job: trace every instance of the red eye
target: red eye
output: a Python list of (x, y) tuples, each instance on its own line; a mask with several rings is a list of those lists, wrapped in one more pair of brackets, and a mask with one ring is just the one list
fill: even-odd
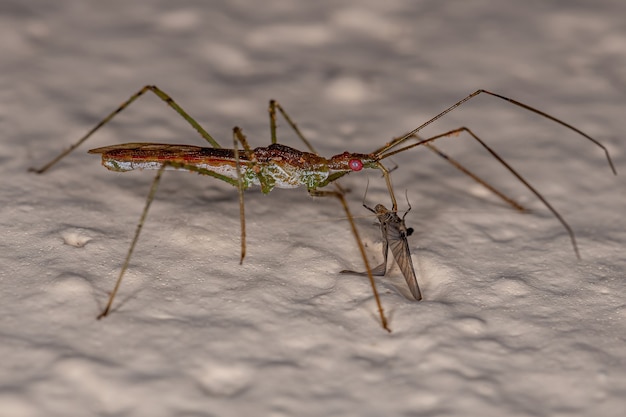
[(363, 164), (360, 160), (354, 159), (353, 159), (349, 161), (349, 167), (354, 171), (359, 171), (363, 168)]

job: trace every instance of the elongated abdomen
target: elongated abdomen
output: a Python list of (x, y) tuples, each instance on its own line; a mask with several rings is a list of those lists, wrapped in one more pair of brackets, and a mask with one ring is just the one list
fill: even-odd
[[(89, 153), (102, 155), (102, 164), (110, 170), (119, 171), (128, 171), (138, 169), (159, 169), (166, 162), (172, 163), (174, 169), (176, 165), (190, 165), (197, 166), (206, 165), (217, 166), (224, 165), (235, 166), (234, 151), (230, 149), (208, 148), (195, 146), (146, 143), (130, 143), (126, 144), (115, 145), (89, 150)], [(240, 155), (240, 163), (244, 165), (247, 161), (244, 155)]]
[[(237, 173), (235, 157), (233, 149), (210, 148), (187, 145), (175, 145), (148, 143), (129, 143), (104, 147), (90, 150), (89, 153), (102, 154), (102, 163), (107, 169), (120, 172), (147, 169), (159, 169), (165, 164), (170, 163), (165, 169), (177, 169), (193, 171), (203, 174), (203, 169), (237, 181)], [(329, 174), (325, 159), (314, 154), (304, 153), (282, 145), (273, 145), (266, 148), (257, 148), (253, 150), (257, 163), (252, 162), (243, 150), (238, 151), (244, 189), (254, 185), (260, 185), (266, 194), (274, 188), (295, 188), (303, 185), (310, 189), (314, 189), (325, 181)], [(298, 166), (304, 162), (306, 167)]]

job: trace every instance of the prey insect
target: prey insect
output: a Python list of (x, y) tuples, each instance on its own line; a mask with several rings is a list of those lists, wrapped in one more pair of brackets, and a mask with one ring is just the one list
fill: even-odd
[[(400, 269), (405, 279), (411, 293), (415, 300), (420, 301), (422, 296), (416, 276), (407, 239), (413, 232), (413, 228), (407, 228), (404, 219), (411, 208), (410, 203), (408, 209), (401, 219), (396, 212), (388, 210), (384, 205), (378, 204), (373, 208), (363, 204), (364, 207), (376, 215), (381, 231), (383, 243), (382, 249), (383, 257), (383, 262), (370, 271), (375, 276), (384, 276), (387, 268), (388, 252), (390, 247), (394, 258)], [(348, 270), (344, 270), (340, 273), (367, 276), (368, 272), (359, 272)]]
[[(103, 166), (115, 171), (128, 171), (138, 169), (153, 169), (157, 170), (124, 262), (105, 308), (97, 318), (102, 318), (108, 315), (130, 261), (151, 204), (154, 199), (163, 172), (168, 169), (184, 170), (213, 177), (238, 187), (241, 230), (241, 263), (246, 253), (245, 235), (244, 190), (252, 186), (259, 185), (263, 193), (268, 193), (274, 188), (293, 188), (304, 185), (311, 196), (332, 196), (338, 198), (345, 211), (367, 272), (382, 327), (390, 331), (363, 246), (342, 190), (335, 182), (351, 172), (367, 169), (377, 169), (382, 172), (392, 204), (391, 212), (397, 212), (397, 204), (393, 189), (389, 170), (380, 162), (387, 158), (418, 146), (426, 146), (486, 187), (493, 189), (489, 184), (476, 176), (435, 148), (432, 142), (445, 137), (452, 137), (464, 132), (479, 143), (549, 209), (567, 231), (576, 255), (579, 256), (575, 237), (571, 228), (547, 200), (514, 169), (479, 137), (466, 127), (456, 129), (424, 139), (417, 137), (419, 131), (480, 94), (496, 97), (548, 119), (582, 136), (604, 150), (611, 169), (615, 172), (608, 150), (595, 139), (575, 127), (531, 106), (501, 95), (484, 90), (478, 90), (454, 104), (408, 133), (392, 140), (368, 154), (344, 152), (329, 158), (320, 157), (280, 104), (272, 100), (269, 106), (271, 145), (252, 149), (239, 127), (233, 129), (234, 149), (223, 149), (211, 135), (164, 91), (153, 85), (147, 85), (138, 91), (98, 123), (74, 144), (40, 168), (30, 170), (42, 174), (78, 147), (112, 119), (146, 92), (151, 92), (163, 101), (189, 123), (211, 147), (146, 143), (130, 143), (93, 149), (88, 152), (102, 155)], [(276, 118), (277, 110), (310, 151), (305, 152), (277, 143), (276, 132)], [(333, 183), (338, 187), (334, 190), (319, 190)], [(510, 205), (517, 206), (511, 200), (499, 193)]]

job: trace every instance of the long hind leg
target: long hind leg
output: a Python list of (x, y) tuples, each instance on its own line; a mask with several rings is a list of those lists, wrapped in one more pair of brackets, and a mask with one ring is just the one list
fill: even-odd
[(30, 168), (29, 171), (42, 174), (78, 147), (94, 134), (98, 130), (141, 96), (149, 91), (153, 93), (168, 105), (189, 123), (201, 136), (215, 148), (221, 148), (218, 142), (193, 118), (166, 93), (154, 85), (146, 85), (134, 94), (108, 115), (76, 142), (67, 149), (58, 155), (40, 168)]
[(108, 315), (125, 273), (129, 265), (131, 257), (138, 241), (139, 237), (147, 216), (150, 207), (154, 199), (162, 174), (168, 164), (163, 164), (158, 171), (154, 178), (139, 221), (136, 227), (135, 233), (129, 249), (113, 289), (110, 294), (106, 307), (97, 318), (98, 320)]
[(130, 263), (131, 258), (146, 220), (150, 207), (155, 198), (158, 187), (163, 173), (165, 169), (170, 168), (179, 169), (198, 173), (199, 174), (213, 177), (229, 183), (232, 185), (239, 186), (241, 191), (242, 186), (240, 181), (236, 182), (229, 178), (225, 177), (203, 168), (178, 162), (171, 162), (165, 161), (158, 170), (153, 180), (142, 212), (139, 220), (137, 224), (133, 238), (122, 267), (119, 274), (114, 287), (110, 294), (106, 307), (97, 318), (101, 319), (109, 314), (116, 295), (120, 287), (121, 283)]

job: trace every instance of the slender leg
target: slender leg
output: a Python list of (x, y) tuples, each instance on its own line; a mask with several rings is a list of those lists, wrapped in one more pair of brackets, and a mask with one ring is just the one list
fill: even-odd
[[(510, 206), (519, 211), (523, 212), (527, 211), (523, 206), (497, 189), (486, 181), (479, 177), (464, 166), (459, 162), (448, 155), (430, 143), (426, 143), (425, 146), (443, 159), (448, 162), (460, 171), (467, 175), (478, 183), (497, 196)], [(418, 135), (414, 135), (415, 140), (423, 140)]]
[[(108, 315), (115, 297), (117, 293), (124, 275), (129, 265), (131, 257), (137, 243), (148, 213), (150, 207), (155, 197), (164, 170), (169, 167), (197, 173), (201, 175), (213, 176), (239, 188), (240, 190), (240, 212), (243, 220), (243, 191), (246, 185), (241, 181), (236, 181), (230, 178), (222, 176), (211, 171), (192, 165), (170, 161), (163, 164), (159, 169), (153, 181), (143, 210), (132, 241), (124, 262), (113, 290), (110, 294), (108, 302), (104, 310), (97, 318), (100, 319)], [(245, 255), (245, 225), (242, 221), (242, 250)]]
[(439, 156), (448, 162), (460, 171), (467, 175), (483, 186), (515, 209), (521, 212), (527, 211), (525, 208), (514, 200), (498, 190), (486, 181), (482, 179), (445, 153), (430, 143), (426, 143), (425, 146)]
[[(377, 217), (379, 221), (379, 225), (381, 229), (383, 247), (382, 245), (383, 262), (371, 270), (373, 276), (384, 276), (386, 272), (386, 268), (388, 259), (388, 253), (389, 241), (388, 236), (386, 230), (386, 224), (382, 221), (380, 217)], [(363, 276), (367, 276), (367, 271), (363, 272), (359, 272), (350, 270), (343, 270), (339, 273), (346, 274), (350, 274)], [(364, 197), (363, 207), (370, 211), (376, 215), (377, 214), (375, 210), (365, 204), (365, 195)]]
[[(374, 209), (365, 204), (365, 196), (364, 194), (363, 206), (368, 210), (375, 214), (379, 222), (379, 226), (381, 231), (383, 244), (382, 248), (383, 258), (383, 262), (379, 265), (372, 269), (372, 274), (376, 276), (384, 276), (386, 272), (386, 268), (388, 259), (388, 249), (391, 247), (394, 258), (402, 273), (415, 300), (420, 301), (422, 298), (412, 260), (407, 238), (413, 233), (413, 229), (406, 227), (404, 220), (411, 208), (407, 195), (407, 202), (408, 208), (401, 219), (396, 212), (389, 211), (382, 204), (378, 204)], [(350, 270), (344, 270), (339, 273), (348, 274), (353, 274), (361, 276), (366, 276), (368, 272), (361, 272)]]
[(392, 203), (392, 212), (397, 212), (398, 208), (397, 203), (393, 189), (392, 183), (391, 182), (391, 178), (389, 170), (385, 167), (382, 163), (378, 162), (378, 168), (380, 169), (385, 180)]
[[(304, 135), (296, 124), (276, 100), (270, 100), (269, 105), (270, 126), (272, 143), (277, 143), (276, 126), (276, 108), (294, 131), (298, 137), (305, 145), (310, 152), (319, 155), (319, 154), (310, 142)], [(344, 195), (347, 191), (338, 182), (334, 182), (335, 187)]]
[(242, 263), (245, 256), (246, 249), (245, 240), (246, 235), (245, 230), (244, 197), (244, 191), (246, 187), (242, 177), (241, 167), (239, 154), (238, 141), (243, 146), (243, 150), (246, 154), (247, 158), (250, 162), (250, 165), (248, 169), (252, 170), (258, 179), (263, 193), (269, 193), (273, 186), (258, 168), (258, 161), (245, 136), (239, 127), (235, 127), (233, 130), (234, 154), (236, 162), (238, 182), (240, 209), (241, 237), (241, 253), (240, 264)]
[[(244, 198), (244, 186), (241, 169), (241, 165), (239, 155), (239, 148), (238, 141), (242, 144), (249, 160), (254, 164), (256, 163), (256, 159), (248, 144), (247, 140), (239, 127), (235, 127), (233, 130), (234, 154), (236, 162), (240, 213), (241, 237), (241, 249), (240, 264), (242, 264), (246, 253), (246, 240), (245, 221)], [(260, 183), (262, 179), (259, 176)]]
[(423, 140), (393, 151), (387, 155), (391, 155), (405, 151), (414, 147), (427, 144), (441, 138), (446, 137), (456, 136), (463, 132), (468, 134), (479, 143), (502, 165), (512, 174), (530, 191), (543, 203), (545, 207), (549, 209), (566, 230), (570, 238), (576, 257), (580, 260), (580, 256), (574, 233), (570, 226), (558, 212), (535, 188), (512, 167), (497, 153), (467, 127), (461, 127)]
[(135, 233), (129, 249), (115, 285), (110, 294), (106, 307), (97, 318), (98, 320), (108, 315), (115, 297), (117, 293), (124, 275), (129, 265), (131, 257), (137, 243), (151, 204), (153, 202), (162, 174), (168, 164), (163, 164), (157, 173), (153, 181), (143, 210), (139, 221), (136, 227)]
[(364, 262), (367, 273), (372, 289), (373, 294), (377, 305), (382, 327), (389, 332), (391, 332), (387, 322), (379, 295), (369, 262), (366, 255), (365, 250), (347, 203), (343, 194), (337, 191), (315, 190), (309, 190), (310, 196), (333, 196), (339, 199), (345, 211), (353, 233), (357, 242), (358, 247)]
[(40, 168), (30, 168), (29, 171), (40, 174), (45, 172), (59, 161), (78, 147), (115, 116), (127, 107), (146, 92), (151, 91), (173, 109), (182, 117), (208, 142), (215, 148), (221, 148), (218, 142), (207, 132), (181, 107), (168, 95), (156, 86), (152, 85), (146, 85), (124, 102), (116, 109), (103, 119), (93, 128), (82, 137), (79, 140), (49, 162)]
[(278, 102), (274, 100), (270, 100), (269, 109), (270, 119), (270, 123), (271, 135), (272, 143), (277, 143), (276, 128), (276, 110), (277, 108), (283, 117), (309, 150), (313, 153), (318, 154), (318, 153), (314, 148), (311, 143), (307, 140), (298, 127), (292, 120), (282, 107)]
[[(502, 199), (508, 204), (520, 211), (526, 211), (523, 207), (512, 199), (508, 197), (467, 169), (458, 162), (437, 149), (434, 145), (430, 145), (429, 149), (433, 151), (441, 157), (445, 159), (455, 167), (469, 176)], [(270, 123), (272, 143), (276, 143), (276, 108), (281, 113), (287, 122), (312, 153), (317, 153), (314, 148), (301, 132), (297, 126), (288, 115), (280, 104), (274, 100), (271, 100), (269, 105)], [(388, 170), (385, 168), (381, 169), (386, 180), (392, 201), (392, 211), (397, 211), (397, 205)], [(409, 138), (414, 138), (420, 140), (416, 133), (408, 137), (404, 136), (405, 140)], [(396, 140), (395, 138), (392, 142)]]
[(240, 226), (241, 230), (240, 237), (241, 246), (240, 265), (242, 264), (246, 253), (246, 241), (245, 222), (244, 197), (242, 176), (241, 169), (241, 165), (239, 157), (239, 146), (237, 142), (237, 133), (241, 133), (239, 132), (236, 127), (233, 131), (234, 156), (235, 156), (237, 176), (239, 201), (240, 215)]
[[(391, 332), (387, 322), (373, 276), (373, 273), (368, 261), (363, 244), (344, 196), (345, 191), (337, 182), (332, 182), (338, 191), (322, 190), (309, 190), (310, 195), (315, 196), (331, 196), (339, 199), (345, 211), (360, 252), (365, 265), (367, 275), (369, 279), (378, 309), (382, 327), (389, 332)], [(272, 99), (269, 104), (270, 124), (272, 143), (277, 143), (276, 130), (276, 108), (309, 150), (313, 153), (318, 154), (312, 144), (308, 141), (292, 119), (288, 115), (280, 104)]]
[(608, 163), (615, 176), (617, 173), (607, 148), (597, 140), (572, 125), (565, 122), (551, 115), (533, 107), (508, 97), (482, 89), (480, 89), (462, 99), (425, 122), (410, 132), (387, 143), (373, 153), (383, 158), (397, 152), (388, 152), (397, 146), (401, 145), (420, 131), (425, 127), (431, 124), (478, 95), (483, 94), (492, 96), (508, 102), (514, 105), (552, 121), (578, 134), (593, 143), (604, 151)]
[[(506, 203), (510, 205), (516, 210), (524, 212), (526, 209), (514, 200), (498, 190), (493, 186), (475, 174), (465, 167), (459, 162), (448, 155), (430, 143), (426, 143), (425, 146), (446, 161), (462, 172), (470, 177), (500, 198)], [(405, 140), (412, 139), (419, 141), (424, 140), (419, 135), (414, 134), (406, 137), (404, 135)], [(389, 173), (396, 168), (387, 171)], [(393, 139), (392, 142), (396, 140), (397, 139)]]

